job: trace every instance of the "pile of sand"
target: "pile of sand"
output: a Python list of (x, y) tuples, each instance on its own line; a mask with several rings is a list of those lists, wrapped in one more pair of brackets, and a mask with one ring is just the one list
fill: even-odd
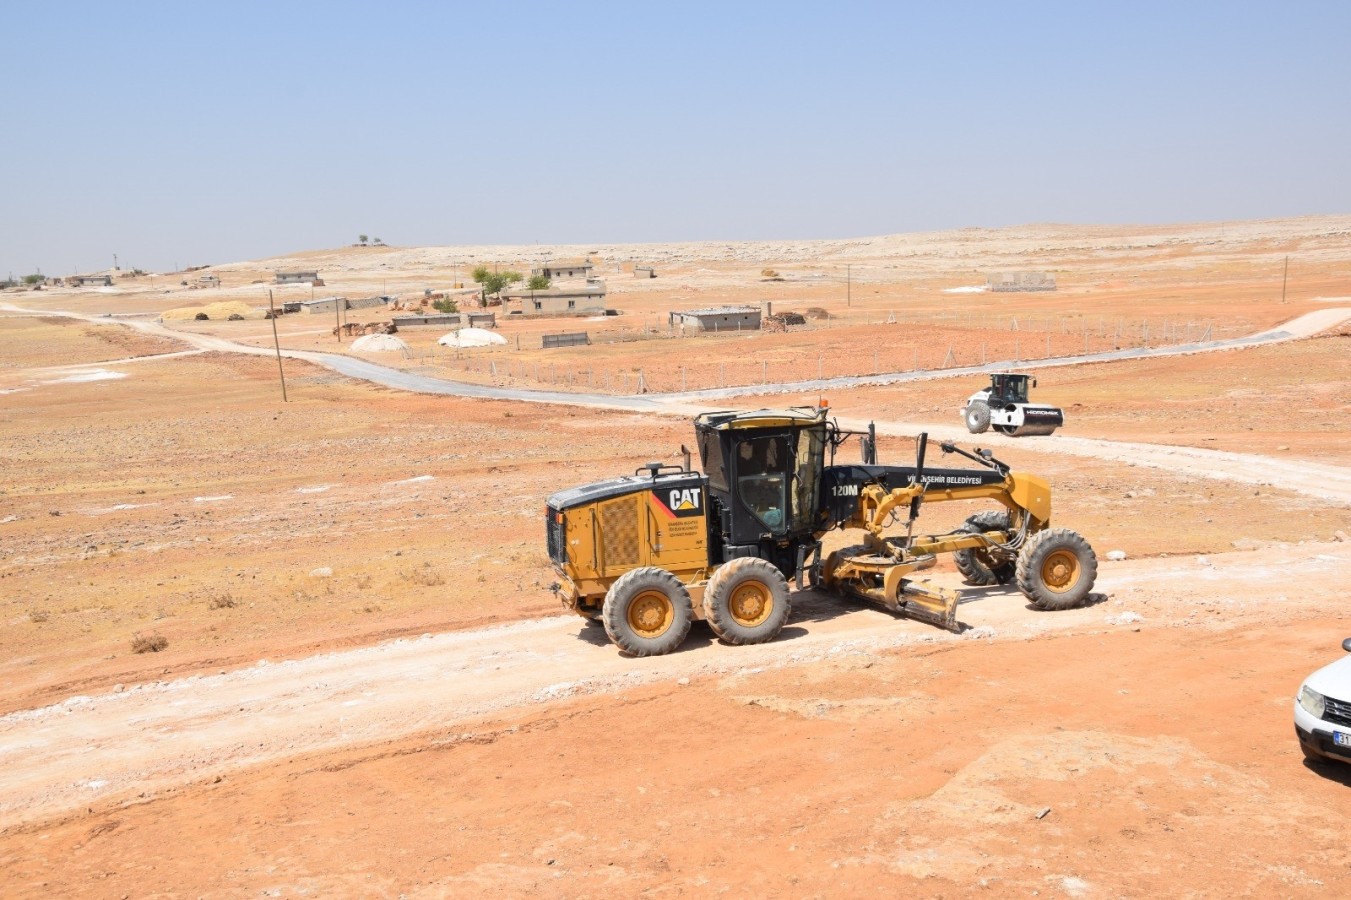
[(493, 345), (504, 345), (509, 342), (503, 336), (484, 329), (470, 327), (457, 330), (441, 337), (437, 343), (443, 346), (463, 348), (492, 346)]
[(202, 306), (178, 308), (165, 311), (162, 315), (163, 320), (194, 320), (199, 313), (205, 313), (210, 321), (228, 320), (231, 315), (239, 315), (246, 319), (260, 319), (265, 317), (264, 311), (246, 304), (240, 301), (222, 301)]
[(370, 334), (357, 338), (350, 346), (350, 350), (361, 352), (400, 352), (409, 350), (409, 346), (402, 340), (392, 335), (384, 334)]

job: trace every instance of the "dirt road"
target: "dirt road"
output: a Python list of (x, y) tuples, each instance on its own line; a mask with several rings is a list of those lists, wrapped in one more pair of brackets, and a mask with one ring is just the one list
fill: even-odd
[[(491, 399), (505, 399), (686, 417), (723, 406), (710, 400), (760, 393), (798, 393), (864, 384), (954, 377), (996, 369), (1002, 364), (939, 372), (897, 373), (871, 378), (850, 378), (678, 395), (627, 396), (522, 390), (454, 382), (398, 370), (353, 357), (333, 354), (282, 350), (284, 357), (306, 360), (349, 376), (400, 390)], [(987, 433), (980, 440), (990, 447), (1008, 446), (1103, 459), (1188, 474), (1198, 477), (1274, 486), (1351, 506), (1351, 471), (1336, 466), (1196, 448), (1056, 436), (1053, 445)], [(1179, 355), (1223, 349), (1230, 350), (1307, 337), (1351, 319), (1351, 309), (1339, 307), (1309, 313), (1273, 329), (1239, 340), (1121, 352), (1105, 355), (1115, 359)], [(274, 351), (211, 336), (178, 332), (149, 321), (120, 319), (114, 321), (149, 334), (185, 341), (197, 349), (267, 356)], [(968, 441), (969, 433), (949, 423), (880, 423), (877, 430), (884, 435), (912, 436), (924, 430), (937, 440)], [(107, 324), (110, 320), (78, 313), (44, 311), (43, 315), (58, 315)], [(1038, 361), (1038, 366), (1071, 365), (1104, 357)], [(861, 429), (868, 424), (862, 420), (841, 420), (845, 427)], [(15, 313), (35, 313), (9, 304), (0, 304), (0, 309)]]
[[(88, 803), (138, 799), (268, 761), (438, 729), (481, 716), (581, 694), (614, 692), (646, 683), (761, 668), (797, 666), (843, 654), (868, 654), (913, 644), (934, 645), (973, 639), (1023, 640), (1054, 632), (1191, 624), (1224, 606), (1229, 625), (1247, 613), (1278, 617), (1298, 607), (1304, 597), (1326, 591), (1351, 562), (1351, 545), (1289, 546), (1197, 559), (1159, 559), (1103, 564), (1097, 604), (1059, 613), (1038, 612), (1008, 588), (968, 589), (959, 618), (969, 629), (959, 636), (822, 595), (799, 594), (790, 625), (774, 644), (739, 648), (720, 645), (701, 627), (680, 653), (653, 659), (629, 659), (616, 654), (601, 630), (571, 615), (522, 622), (498, 628), (435, 635), (291, 661), (263, 660), (244, 670), (135, 686), (0, 717), (0, 764), (8, 774), (0, 785), (0, 819), (12, 825), (42, 819)], [(1241, 596), (1228, 591), (1235, 584), (1245, 585)]]

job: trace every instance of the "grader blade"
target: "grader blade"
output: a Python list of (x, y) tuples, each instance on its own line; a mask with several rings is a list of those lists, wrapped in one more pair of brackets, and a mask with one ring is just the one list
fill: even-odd
[(905, 579), (901, 582), (900, 597), (904, 603), (902, 610), (907, 616), (929, 622), (950, 631), (961, 631), (956, 616), (956, 611), (960, 596), (957, 592), (934, 586), (922, 582)]

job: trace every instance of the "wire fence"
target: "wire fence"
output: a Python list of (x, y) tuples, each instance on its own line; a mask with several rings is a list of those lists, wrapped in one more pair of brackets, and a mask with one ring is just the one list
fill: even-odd
[[(1044, 360), (1089, 356), (1113, 351), (1203, 344), (1249, 333), (1238, 325), (1222, 329), (1213, 323), (1178, 320), (1127, 320), (1123, 318), (989, 316), (978, 314), (966, 316), (888, 316), (884, 321), (831, 321), (793, 327), (790, 333), (889, 325), (913, 322), (933, 326), (938, 318), (961, 328), (957, 334), (942, 333), (953, 339), (892, 341), (887, 338), (907, 333), (888, 329), (863, 342), (841, 335), (852, 346), (846, 351), (765, 346), (753, 349), (737, 343), (724, 360), (692, 361), (693, 353), (663, 353), (631, 365), (613, 361), (541, 358), (538, 348), (519, 351), (516, 343), (469, 349), (436, 346), (405, 351), (405, 359), (416, 365), (439, 367), (452, 377), (495, 384), (620, 394), (671, 393), (723, 388), (779, 385), (802, 381), (912, 373), (998, 364), (1025, 366)], [(723, 335), (652, 324), (627, 340), (681, 340), (718, 338)], [(593, 336), (593, 347), (622, 341), (627, 338), (613, 334)], [(700, 355), (719, 355), (716, 346)], [(568, 348), (586, 354), (586, 348)]]

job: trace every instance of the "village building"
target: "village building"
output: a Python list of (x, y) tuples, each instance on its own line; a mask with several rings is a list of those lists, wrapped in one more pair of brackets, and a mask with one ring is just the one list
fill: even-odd
[(987, 288), (993, 292), (1011, 292), (1052, 291), (1056, 290), (1056, 281), (1053, 274), (1042, 272), (1022, 272), (1020, 273), (996, 273), (987, 277)]
[(279, 284), (322, 283), (319, 278), (317, 271), (277, 271), (274, 277), (274, 283)]
[(77, 275), (69, 276), (66, 280), (68, 285), (73, 287), (96, 286), (111, 286), (113, 282), (111, 275), (105, 274), (98, 274), (96, 275)]
[(669, 312), (669, 321), (672, 326), (678, 325), (684, 328), (717, 333), (722, 332), (760, 330), (762, 312), (758, 306), (728, 306), (726, 307)]
[(597, 315), (605, 312), (606, 287), (603, 282), (589, 280), (585, 285), (571, 288), (555, 288), (537, 291), (515, 289), (501, 293), (503, 304), (509, 315), (539, 316)]
[(541, 266), (532, 268), (531, 272), (532, 276), (542, 276), (552, 281), (564, 279), (590, 279), (594, 268), (593, 264), (588, 261), (583, 260), (579, 261), (559, 261), (547, 263)]

